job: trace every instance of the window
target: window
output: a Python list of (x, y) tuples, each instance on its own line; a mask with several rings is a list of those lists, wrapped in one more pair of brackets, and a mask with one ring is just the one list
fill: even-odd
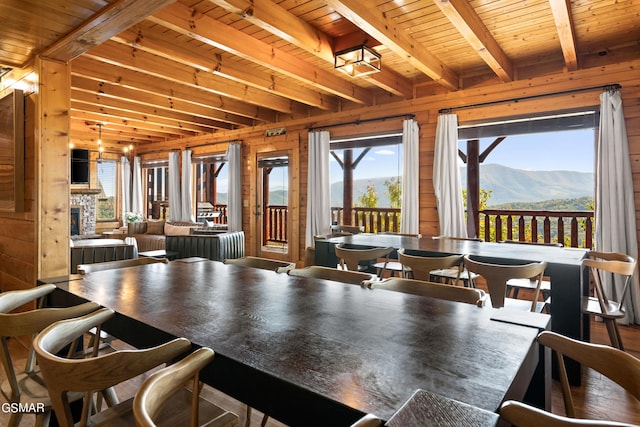
[(228, 188), (228, 169), (227, 160), (225, 155), (220, 154), (218, 155), (211, 155), (194, 157), (192, 162), (195, 174), (195, 196), (197, 208), (197, 218), (199, 222), (205, 220), (220, 224), (227, 224)]
[(461, 176), (466, 195), (469, 233), (490, 241), (511, 240), (542, 242), (558, 242), (568, 246), (591, 247), (594, 201), (594, 159), (598, 114), (592, 110), (562, 114), (459, 127), (459, 147), (461, 154)]
[(400, 231), (400, 214), (402, 171), (402, 154), (401, 131), (388, 134), (332, 139), (330, 147), (332, 157), (330, 164), (332, 220), (334, 224), (361, 226), (368, 232)]
[(98, 221), (107, 221), (116, 219), (117, 206), (116, 205), (117, 183), (117, 161), (103, 160), (97, 163), (98, 182), (101, 191), (97, 197), (97, 212), (96, 217)]
[(146, 210), (145, 217), (154, 219), (167, 218), (168, 202), (168, 162), (162, 161), (158, 162), (148, 162), (144, 164), (143, 170), (143, 174), (146, 178)]

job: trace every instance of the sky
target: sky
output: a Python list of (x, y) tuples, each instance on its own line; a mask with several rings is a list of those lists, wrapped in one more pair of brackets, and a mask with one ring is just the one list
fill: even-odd
[[(510, 136), (506, 139), (487, 156), (484, 164), (495, 163), (518, 169), (529, 170), (564, 170), (594, 173), (594, 161), (595, 139), (593, 129), (582, 129), (571, 131)], [(401, 175), (401, 145), (378, 147), (371, 150), (358, 166), (354, 174), (354, 179), (369, 179), (377, 177), (387, 177)], [(332, 156), (330, 164), (331, 182), (342, 181), (342, 170)], [(495, 138), (481, 139), (480, 146), (481, 152), (493, 142)], [(460, 141), (459, 147), (466, 153), (466, 141)], [(355, 150), (354, 160), (358, 155), (362, 150)], [(464, 165), (460, 160), (460, 166)]]

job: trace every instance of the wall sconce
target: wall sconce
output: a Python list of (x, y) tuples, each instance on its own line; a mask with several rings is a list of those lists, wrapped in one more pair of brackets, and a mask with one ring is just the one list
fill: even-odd
[(352, 77), (359, 77), (381, 71), (381, 55), (372, 49), (364, 45), (358, 46), (336, 52), (334, 56), (334, 68)]
[(104, 149), (102, 146), (102, 136), (101, 138), (103, 124), (101, 123), (97, 123), (99, 135), (98, 133), (98, 142), (97, 140), (98, 146), (98, 157), (97, 162), (100, 163), (102, 162), (102, 156)]

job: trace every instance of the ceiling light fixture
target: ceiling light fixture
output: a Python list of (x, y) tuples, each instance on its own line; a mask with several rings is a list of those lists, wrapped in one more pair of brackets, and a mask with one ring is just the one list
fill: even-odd
[(102, 130), (103, 124), (101, 123), (97, 123), (98, 129), (98, 142), (97, 140), (98, 146), (98, 160), (97, 158), (98, 163), (102, 162), (102, 156), (104, 148), (102, 146)]
[(381, 55), (372, 49), (364, 45), (360, 45), (354, 47), (336, 52), (334, 56), (334, 68), (352, 77), (359, 77), (381, 71)]

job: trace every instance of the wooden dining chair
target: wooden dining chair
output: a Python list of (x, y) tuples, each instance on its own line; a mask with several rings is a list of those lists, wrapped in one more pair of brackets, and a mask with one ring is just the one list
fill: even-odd
[(484, 305), (486, 298), (484, 291), (478, 289), (459, 287), (437, 283), (417, 280), (413, 279), (391, 278), (385, 280), (372, 282), (371, 287), (375, 289), (384, 289), (399, 292), (451, 301), (461, 302), (476, 305), (480, 307)]
[[(453, 283), (454, 281), (457, 283), (462, 282), (464, 286), (472, 286), (478, 276), (477, 274), (469, 272), (466, 268), (461, 268), (457, 267), (455, 268), (445, 268), (433, 271), (431, 274), (437, 281), (447, 283)], [(431, 238), (434, 240), (448, 241), (446, 240), (455, 241), (483, 242), (483, 238), (477, 238), (473, 237), (471, 238), (455, 237), (439, 235)]]
[[(161, 425), (179, 426), (186, 425), (185, 420), (180, 418), (180, 410), (176, 410), (176, 405), (180, 406), (189, 405), (191, 410), (189, 419), (190, 426), (229, 427), (236, 425), (239, 421), (238, 416), (198, 396), (203, 385), (199, 380), (199, 374), (202, 369), (213, 361), (215, 354), (210, 348), (200, 348), (176, 363), (154, 373), (143, 382), (136, 394), (133, 403), (133, 411), (137, 427), (155, 427)], [(192, 392), (188, 391), (184, 386), (190, 383)]]
[(248, 267), (274, 271), (278, 273), (284, 273), (296, 267), (294, 262), (276, 260), (265, 258), (251, 256), (247, 256), (242, 258), (226, 259), (222, 262), (226, 264), (230, 264)]
[(350, 284), (363, 285), (366, 281), (371, 281), (376, 277), (372, 274), (368, 273), (351, 271), (321, 266), (311, 266), (306, 268), (294, 269), (288, 271), (289, 276), (308, 277), (329, 280)]
[(434, 256), (410, 255), (404, 248), (398, 249), (398, 258), (403, 267), (403, 276), (409, 278), (425, 281), (432, 281), (432, 276), (441, 277), (438, 271), (446, 269), (454, 269), (456, 273), (453, 283), (457, 286), (464, 268), (464, 255)]
[[(528, 307), (529, 311), (536, 312), (540, 312), (545, 308), (545, 303), (539, 301), (540, 297), (540, 286), (547, 264), (546, 262), (538, 262), (521, 265), (514, 265), (494, 264), (478, 261), (473, 259), (467, 255), (464, 259), (465, 266), (470, 272), (475, 273), (483, 277), (486, 281), (491, 303), (494, 308), (500, 308), (505, 306), (505, 301), (507, 301), (510, 308), (521, 309)], [(508, 280), (513, 279), (532, 279), (532, 277), (536, 282), (533, 298), (531, 302), (506, 298), (506, 284)], [(522, 306), (519, 302), (526, 303)]]
[[(519, 292), (521, 290), (525, 290), (534, 291), (536, 286), (536, 282), (526, 279), (510, 279), (507, 283), (507, 296), (514, 298), (518, 298)], [(520, 245), (526, 245), (554, 247), (563, 247), (563, 243), (528, 242), (524, 242), (512, 240), (505, 240), (498, 242), (500, 243)], [(539, 288), (542, 295), (542, 299), (548, 304), (550, 303), (551, 289), (551, 281), (544, 277)]]
[(549, 331), (544, 331), (539, 334), (537, 339), (540, 344), (550, 348), (555, 351), (558, 361), (558, 369), (566, 413), (570, 417), (576, 417), (575, 409), (565, 366), (565, 356), (581, 364), (602, 374), (618, 384), (638, 400), (640, 400), (640, 359), (614, 347), (580, 341)]
[[(121, 350), (98, 356), (95, 351), (90, 357), (79, 359), (62, 357), (57, 353), (64, 347), (72, 343), (93, 327), (100, 329), (102, 324), (112, 318), (116, 314), (110, 309), (104, 308), (81, 317), (57, 322), (48, 327), (39, 334), (34, 341), (34, 348), (44, 381), (49, 391), (52, 406), (61, 427), (73, 427), (74, 423), (68, 399), (68, 392), (73, 391), (85, 393), (80, 422), (75, 425), (80, 427), (93, 426), (134, 425), (135, 421), (132, 409), (133, 398), (120, 402), (113, 401), (110, 408), (94, 413), (92, 395), (94, 391), (107, 389), (144, 373), (164, 363), (169, 363), (192, 348), (188, 339), (179, 338), (149, 349)], [(191, 412), (191, 404), (177, 405), (172, 411), (183, 420), (189, 419)], [(172, 426), (177, 424), (168, 423)]]
[[(34, 336), (50, 324), (59, 320), (80, 316), (94, 311), (100, 308), (98, 304), (90, 302), (66, 308), (41, 308), (42, 298), (52, 292), (57, 287), (52, 284), (48, 284), (25, 290), (9, 291), (0, 293), (0, 335), (1, 339), (0, 356), (5, 373), (6, 379), (0, 386), (3, 395), (8, 403), (19, 403), (28, 408), (45, 408), (35, 413), (35, 427), (47, 426), (51, 415), (51, 401), (41, 375), (39, 367), (35, 363), (35, 354), (31, 346), (25, 362), (25, 367), (21, 370), (16, 367), (9, 350), (9, 339), (24, 336)], [(8, 423), (9, 427), (17, 426), (25, 412), (18, 411), (11, 413)], [(36, 309), (15, 313), (10, 312), (31, 302), (36, 302)], [(71, 402), (79, 399), (83, 396), (77, 393), (68, 397)]]
[[(624, 350), (624, 348), (616, 320), (625, 317), (625, 304), (629, 290), (636, 268), (636, 259), (622, 253), (590, 251), (583, 260), (581, 272), (588, 268), (593, 285), (595, 296), (586, 296), (582, 298), (582, 312), (589, 315), (599, 316), (605, 323), (612, 346)], [(603, 283), (607, 280), (611, 287), (616, 283), (622, 283), (622, 291), (617, 301), (611, 300), (608, 296)]]
[(109, 270), (156, 263), (167, 263), (169, 262), (168, 258), (139, 257), (137, 258), (97, 263), (87, 264), (79, 264), (77, 267), (78, 273), (82, 275), (97, 271)]
[[(335, 246), (335, 253), (339, 261), (340, 269), (373, 273), (377, 273), (378, 277), (383, 277), (385, 273), (390, 254), (394, 251), (394, 247), (360, 249), (354, 248), (348, 248), (342, 243)], [(384, 259), (381, 270), (377, 271), (373, 266), (378, 261), (379, 257)]]
[(618, 427), (638, 427), (637, 425), (603, 420), (591, 420), (571, 418), (557, 415), (551, 413), (517, 401), (507, 401), (502, 404), (499, 412), (502, 420), (515, 427)]

